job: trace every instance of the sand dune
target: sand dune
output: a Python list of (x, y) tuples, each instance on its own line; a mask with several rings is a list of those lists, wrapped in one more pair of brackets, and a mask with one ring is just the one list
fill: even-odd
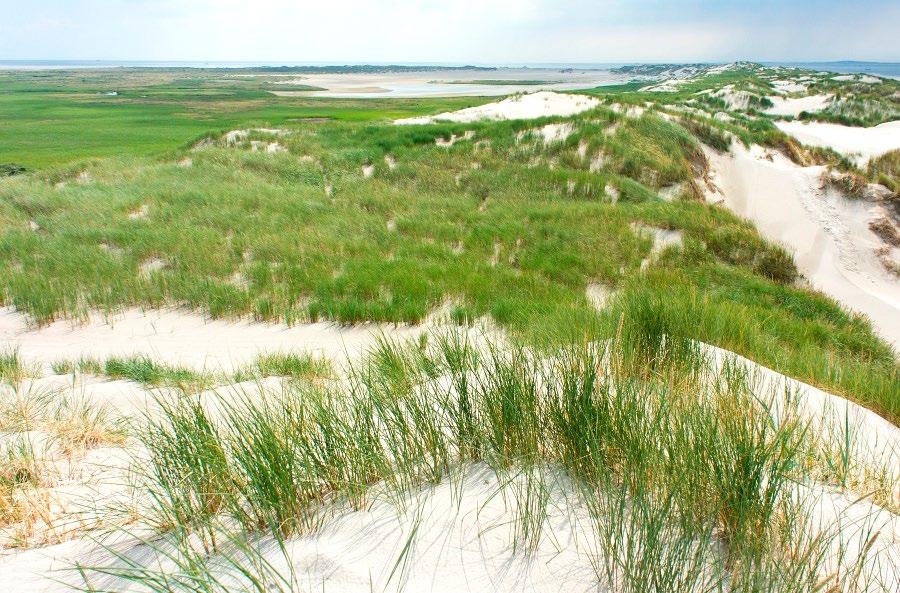
[(382, 324), (367, 324), (349, 327), (324, 322), (292, 325), (255, 323), (247, 321), (210, 320), (199, 314), (174, 310), (143, 311), (134, 309), (106, 318), (99, 314), (91, 315), (87, 323), (79, 324), (68, 321), (57, 321), (41, 328), (30, 328), (24, 315), (4, 307), (0, 312), (0, 346), (18, 349), (23, 359), (49, 362), (62, 359), (75, 360), (82, 356), (103, 359), (113, 356), (146, 355), (164, 363), (187, 366), (197, 370), (222, 371), (229, 372), (249, 363), (261, 352), (304, 351), (335, 359), (353, 356), (372, 346), (381, 334), (400, 338), (417, 337), (425, 326)]
[(874, 205), (867, 202), (848, 200), (834, 190), (823, 189), (821, 179), (825, 167), (799, 167), (780, 154), (768, 153), (757, 145), (749, 150), (735, 142), (730, 154), (722, 154), (706, 148), (706, 153), (712, 169), (714, 186), (706, 197), (711, 201), (723, 201), (727, 207), (752, 221), (765, 236), (784, 245), (791, 251), (800, 270), (814, 286), (848, 307), (869, 317), (876, 331), (896, 347), (900, 342), (900, 283), (886, 271), (873, 252), (882, 242), (868, 227)]
[(784, 121), (776, 122), (776, 126), (784, 132), (791, 135), (804, 144), (832, 149), (851, 159), (859, 165), (864, 166), (872, 158), (900, 148), (900, 121), (895, 121), (868, 128), (854, 127), (830, 123), (814, 122)]
[[(348, 593), (366, 593), (391, 589), (445, 593), (597, 591), (600, 532), (584, 506), (573, 498), (578, 489), (565, 475), (550, 467), (536, 467), (546, 482), (547, 511), (542, 535), (528, 554), (512, 546), (525, 484), (524, 476), (512, 474), (505, 484), (486, 466), (477, 462), (464, 468), (456, 478), (410, 492), (401, 503), (407, 511), (399, 514), (394, 503), (373, 493), (372, 503), (360, 511), (342, 507), (314, 533), (292, 537), (285, 542), (286, 555), (264, 537), (262, 551), (272, 568), (286, 575), (292, 569), (302, 590)], [(834, 570), (841, 561), (851, 566), (864, 550), (868, 551), (862, 582), (894, 591), (900, 576), (892, 569), (900, 554), (900, 518), (851, 492), (844, 492), (813, 482), (789, 486), (785, 495), (796, 499), (809, 517), (810, 538), (839, 529), (841, 534), (833, 542), (828, 566)], [(796, 397), (801, 412), (826, 439), (841, 441), (845, 425), (853, 433), (852, 454), (872, 468), (900, 469), (900, 437), (896, 428), (861, 406), (806, 385), (722, 349), (701, 345), (711, 359), (710, 373), (715, 373), (727, 362), (747, 369), (756, 394), (773, 404), (773, 414), (780, 419), (786, 392)], [(0, 571), (22, 593), (58, 593), (74, 591), (66, 583), (78, 583), (78, 574), (64, 571), (77, 561), (90, 566), (110, 565), (116, 559), (94, 540), (85, 538), (37, 549), (11, 551), (0, 558)], [(120, 533), (105, 541), (139, 564), (158, 569), (160, 558), (156, 551)], [(103, 469), (110, 483), (124, 487), (123, 464)], [(113, 576), (93, 581), (107, 590), (125, 590), (126, 582)], [(115, 456), (103, 450), (94, 457), (112, 460)]]
[(832, 95), (812, 95), (804, 97), (794, 98), (774, 96), (768, 97), (774, 105), (763, 112), (771, 115), (788, 116), (798, 117), (803, 111), (811, 113), (820, 111), (826, 108), (831, 101), (833, 97)]
[(486, 120), (533, 119), (554, 116), (571, 116), (592, 109), (600, 104), (598, 99), (582, 95), (563, 94), (547, 91), (510, 97), (501, 101), (452, 112), (447, 112), (432, 116), (426, 116), (396, 120), (395, 124), (402, 125), (426, 124), (442, 121), (465, 123)]

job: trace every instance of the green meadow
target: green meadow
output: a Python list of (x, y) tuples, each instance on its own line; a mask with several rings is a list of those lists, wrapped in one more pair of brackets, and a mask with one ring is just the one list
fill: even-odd
[(0, 71), (0, 163), (15, 162), (30, 168), (42, 168), (94, 157), (127, 156), (157, 156), (188, 145), (198, 136), (258, 122), (281, 125), (293, 119), (326, 118), (347, 121), (363, 121), (405, 117), (466, 107), (487, 101), (469, 98), (382, 100), (355, 100), (284, 98), (271, 95), (270, 90), (305, 90), (303, 86), (282, 87), (252, 80), (230, 79), (219, 81), (220, 75), (178, 71), (113, 70), (80, 72)]

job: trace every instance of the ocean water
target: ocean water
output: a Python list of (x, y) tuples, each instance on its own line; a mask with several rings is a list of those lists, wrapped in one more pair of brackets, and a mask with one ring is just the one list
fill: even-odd
[(900, 63), (892, 62), (837, 61), (835, 62), (767, 62), (763, 64), (768, 65), (783, 66), (850, 74), (856, 73), (871, 74), (900, 79)]

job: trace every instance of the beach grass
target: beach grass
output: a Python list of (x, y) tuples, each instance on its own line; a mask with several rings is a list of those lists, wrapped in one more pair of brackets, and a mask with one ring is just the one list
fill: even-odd
[(126, 379), (152, 387), (166, 386), (194, 390), (201, 390), (212, 385), (213, 379), (211, 375), (199, 372), (183, 367), (161, 364), (146, 356), (141, 355), (128, 357), (111, 357), (103, 362), (103, 374), (113, 379)]
[[(742, 365), (726, 362), (717, 376), (708, 376), (708, 355), (695, 343), (652, 333), (644, 322), (611, 342), (568, 346), (547, 357), (519, 345), (473, 342), (459, 329), (432, 336), (429, 345), (384, 341), (339, 385), (296, 384), (286, 392), (222, 396), (214, 401), (160, 400), (162, 412), (140, 434), (150, 456), (142, 476), (151, 501), (150, 520), (176, 544), (159, 550), (180, 565), (194, 558), (197, 578), (211, 591), (224, 573), (255, 590), (247, 581), (278, 581), (290, 591), (295, 576), (271, 565), (290, 538), (315, 534), (334, 508), (364, 509), (376, 499), (390, 500), (400, 514), (412, 513), (407, 492), (460, 479), (472, 464), (485, 463), (516, 501), (517, 516), (509, 545), (527, 552), (541, 542), (553, 480), (561, 469), (573, 485), (571, 505), (583, 506), (598, 540), (597, 583), (621, 591), (702, 590), (816, 592), (834, 534), (827, 532), (808, 537), (808, 515), (793, 489), (824, 475), (808, 457), (819, 445), (790, 404), (772, 421), (777, 393), (755, 393), (753, 375)], [(132, 579), (156, 591), (183, 591), (187, 583), (137, 563), (91, 569)], [(855, 586), (865, 554), (830, 579), (833, 587)], [(262, 536), (279, 544), (265, 553), (255, 544)]]

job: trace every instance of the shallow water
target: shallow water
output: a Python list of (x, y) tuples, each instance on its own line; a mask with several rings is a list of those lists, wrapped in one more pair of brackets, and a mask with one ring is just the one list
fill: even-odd
[[(301, 96), (372, 98), (386, 97), (397, 98), (448, 96), (502, 96), (516, 93), (543, 90), (565, 91), (586, 89), (604, 85), (625, 83), (632, 79), (631, 75), (618, 74), (609, 70), (593, 69), (576, 70), (563, 68), (505, 68), (494, 70), (470, 70), (365, 74), (322, 74), (302, 75), (296, 79), (295, 84), (319, 86), (328, 90), (309, 92), (298, 91), (290, 94)], [(528, 84), (527, 81), (542, 81), (544, 84)], [(492, 84), (499, 80), (509, 84)], [(488, 84), (479, 81), (493, 81)]]

